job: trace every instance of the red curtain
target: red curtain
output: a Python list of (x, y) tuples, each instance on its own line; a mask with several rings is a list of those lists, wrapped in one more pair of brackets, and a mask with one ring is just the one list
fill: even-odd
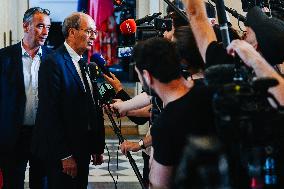
[(116, 55), (117, 42), (116, 25), (113, 13), (114, 12), (114, 8), (112, 0), (89, 0), (88, 3), (88, 14), (94, 19), (96, 23), (97, 29), (99, 32), (98, 36), (92, 51), (89, 53), (89, 57), (90, 56), (95, 52), (101, 53), (106, 60), (107, 61), (107, 65), (109, 66), (116, 63), (117, 62)]

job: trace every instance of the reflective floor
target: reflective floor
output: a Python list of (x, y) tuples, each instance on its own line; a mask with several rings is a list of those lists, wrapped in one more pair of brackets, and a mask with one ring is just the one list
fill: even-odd
[[(108, 151), (106, 148), (104, 155), (104, 162), (101, 166), (96, 166), (90, 165), (89, 174), (89, 182), (88, 189), (114, 189), (115, 186), (114, 182), (117, 182), (117, 188), (126, 189), (140, 189), (141, 187), (135, 174), (126, 156), (123, 155), (118, 148), (118, 140), (114, 138), (106, 140)], [(136, 153), (132, 153), (132, 156), (136, 163), (142, 175), (143, 163), (143, 159), (140, 151)], [(26, 189), (28, 189), (28, 168), (26, 174)], [(138, 136), (134, 138), (132, 135), (131, 140), (136, 141), (138, 140)], [(113, 176), (113, 179), (110, 175), (110, 172)]]

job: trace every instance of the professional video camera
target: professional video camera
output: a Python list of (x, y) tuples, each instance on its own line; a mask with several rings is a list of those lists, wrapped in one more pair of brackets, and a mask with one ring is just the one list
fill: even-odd
[[(215, 114), (217, 133), (220, 138), (226, 146), (226, 154), (228, 155), (230, 171), (230, 178), (233, 188), (283, 188), (282, 182), (283, 178), (283, 165), (281, 157), (283, 152), (283, 135), (284, 131), (282, 127), (284, 119), (284, 115), (279, 104), (268, 91), (269, 88), (278, 84), (277, 80), (267, 78), (263, 79), (254, 80), (249, 77), (245, 79), (238, 77), (242, 74), (240, 62), (236, 56), (234, 62), (230, 62), (234, 69), (230, 68), (231, 79), (228, 83), (223, 83), (223, 72), (219, 72), (214, 75), (222, 74), (222, 78), (214, 95), (212, 103)], [(214, 0), (217, 9), (219, 22), (223, 30), (221, 30), (223, 46), (227, 47), (230, 42), (228, 30), (228, 23), (225, 11), (229, 9), (224, 4), (223, 0)], [(223, 65), (218, 65), (220, 70)], [(253, 1), (256, 3), (262, 1)], [(262, 4), (253, 4), (257, 6)], [(271, 103), (276, 106), (272, 107)]]
[[(217, 132), (219, 136), (227, 146), (227, 152), (229, 156), (231, 169), (233, 175), (231, 177), (233, 185), (240, 188), (248, 188), (254, 178), (258, 183), (266, 187), (277, 188), (280, 177), (277, 171), (280, 161), (277, 157), (279, 153), (283, 148), (282, 140), (283, 136), (283, 131), (282, 127), (284, 118), (284, 114), (279, 110), (280, 106), (273, 96), (268, 91), (269, 88), (278, 84), (277, 80), (269, 78), (265, 78), (256, 80), (252, 82), (238, 83), (232, 83), (222, 86), (214, 96), (213, 101), (213, 107), (216, 119)], [(277, 108), (273, 108), (267, 99), (271, 99)]]
[(154, 13), (153, 15), (149, 16), (147, 16), (136, 21), (137, 26), (136, 39), (138, 41), (145, 40), (152, 37), (161, 37), (165, 31), (171, 31), (172, 29), (172, 21), (170, 18), (164, 17), (165, 18), (160, 17), (161, 13)]

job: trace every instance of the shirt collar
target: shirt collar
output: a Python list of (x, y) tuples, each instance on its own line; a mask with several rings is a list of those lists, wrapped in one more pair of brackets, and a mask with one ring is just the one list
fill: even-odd
[[(23, 56), (30, 56), (23, 46), (23, 41), (21, 41), (22, 57)], [(36, 55), (38, 55), (40, 58), (42, 55), (42, 47), (40, 46), (38, 51)]]
[(67, 43), (65, 40), (64, 44), (68, 52), (72, 59), (73, 60), (76, 62), (77, 62), (83, 57), (79, 55), (67, 44)]

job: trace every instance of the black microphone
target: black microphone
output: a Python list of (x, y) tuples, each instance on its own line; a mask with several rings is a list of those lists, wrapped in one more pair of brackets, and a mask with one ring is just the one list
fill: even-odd
[(140, 25), (144, 23), (148, 22), (148, 23), (155, 19), (157, 17), (161, 15), (162, 14), (160, 11), (159, 13), (155, 13), (151, 15), (148, 15), (140, 19), (135, 20), (136, 25)]
[(230, 40), (228, 28), (228, 23), (226, 15), (225, 7), (224, 2), (223, 0), (216, 0), (216, 7), (218, 18), (219, 23), (220, 27), (221, 37), (222, 35), (222, 40), (224, 48), (225, 48), (230, 44)]
[(91, 65), (93, 61), (97, 66), (98, 66), (101, 71), (109, 77), (111, 77), (113, 80), (113, 78), (110, 73), (108, 69), (105, 67), (106, 63), (105, 59), (104, 58), (101, 54), (97, 53), (95, 53), (91, 56), (90, 60), (91, 64), (90, 62)]

